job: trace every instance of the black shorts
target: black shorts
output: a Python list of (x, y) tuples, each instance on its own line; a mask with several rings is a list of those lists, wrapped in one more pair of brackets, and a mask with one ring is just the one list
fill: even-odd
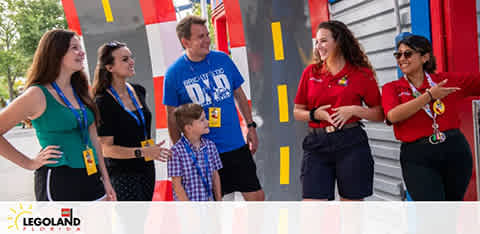
[(256, 166), (251, 153), (247, 144), (238, 149), (232, 151), (221, 153), (220, 156), (223, 166), (223, 168), (218, 171), (220, 176), (222, 189), (222, 195), (228, 194), (236, 191), (243, 192), (252, 192), (256, 191), (261, 190), (261, 186), (256, 173)]
[(374, 164), (369, 145), (367, 136), (364, 130), (360, 126), (331, 133), (324, 133), (320, 134), (312, 133), (306, 136), (303, 142), (304, 155), (302, 163), (301, 174), (301, 179), (303, 186), (303, 198), (308, 199), (334, 199), (334, 195), (335, 181), (337, 181), (339, 194), (342, 198), (351, 199), (361, 199), (371, 195), (373, 191), (373, 182)]
[(94, 201), (103, 199), (106, 195), (103, 184), (100, 178), (100, 171), (92, 175), (88, 176), (85, 168), (71, 168), (67, 166), (53, 167), (48, 167), (44, 166), (35, 171), (35, 195), (37, 201)]

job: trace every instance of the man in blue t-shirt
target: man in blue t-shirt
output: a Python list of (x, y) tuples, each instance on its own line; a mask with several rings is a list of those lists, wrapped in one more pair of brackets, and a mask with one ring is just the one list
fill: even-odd
[[(210, 42), (209, 33), (205, 25), (206, 20), (197, 16), (187, 16), (179, 22), (176, 28), (177, 35), (186, 53), (179, 58), (169, 67), (165, 76), (163, 102), (167, 107), (168, 132), (173, 143), (177, 142), (181, 136), (173, 114), (176, 107), (186, 103), (197, 103), (203, 107), (209, 121), (210, 132), (206, 137), (213, 141), (218, 149), (223, 166), (219, 171), (223, 195), (236, 191), (241, 191), (244, 199), (248, 201), (264, 201), (264, 194), (256, 174), (256, 166), (252, 155), (257, 151), (258, 141), (256, 130), (256, 124), (252, 119), (252, 114), (247, 99), (241, 86), (244, 81), (239, 71), (228, 55), (217, 51), (210, 51)], [(235, 100), (248, 126), (247, 142), (246, 144), (241, 131), (239, 120), (235, 106)]]

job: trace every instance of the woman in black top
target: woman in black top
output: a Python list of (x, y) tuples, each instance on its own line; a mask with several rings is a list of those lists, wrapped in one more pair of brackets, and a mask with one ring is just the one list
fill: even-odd
[(98, 51), (98, 60), (94, 78), (93, 91), (96, 103), (100, 111), (101, 122), (98, 128), (98, 133), (105, 157), (106, 164), (119, 201), (151, 201), (153, 196), (155, 181), (155, 171), (153, 159), (165, 162), (171, 155), (169, 150), (160, 146), (165, 142), (155, 145), (151, 139), (150, 134), (152, 115), (145, 102), (146, 91), (141, 85), (126, 83), (127, 79), (135, 75), (133, 55), (125, 44), (118, 42), (111, 42), (101, 46)]

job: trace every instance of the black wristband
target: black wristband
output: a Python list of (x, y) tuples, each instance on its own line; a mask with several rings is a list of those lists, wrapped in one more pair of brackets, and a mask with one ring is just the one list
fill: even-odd
[(432, 95), (430, 90), (428, 88), (426, 91), (430, 97), (432, 99), (429, 101), (433, 101), (434, 100), (433, 95)]
[(314, 115), (317, 108), (312, 108), (314, 109), (310, 110), (310, 119), (312, 122), (319, 123), (320, 121), (314, 118), (316, 117)]

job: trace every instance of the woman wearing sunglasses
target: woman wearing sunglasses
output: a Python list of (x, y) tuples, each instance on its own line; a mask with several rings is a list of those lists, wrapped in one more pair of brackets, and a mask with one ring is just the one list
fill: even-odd
[(314, 63), (306, 67), (301, 78), (295, 100), (294, 115), (296, 120), (308, 122), (310, 129), (303, 142), (304, 153), (301, 174), (304, 200), (329, 200), (334, 199), (334, 185), (337, 180), (340, 195), (342, 200), (360, 200), (372, 194), (373, 174), (373, 161), (366, 133), (362, 128), (360, 120), (382, 121), (384, 117), (381, 108), (381, 99), (377, 83), (371, 66), (365, 54), (361, 49), (358, 42), (346, 25), (338, 21), (328, 21), (320, 24), (317, 31), (314, 52)]
[(131, 52), (125, 43), (117, 42), (110, 42), (101, 46), (98, 51), (98, 60), (94, 78), (93, 91), (95, 101), (99, 108), (101, 117), (101, 123), (98, 128), (98, 134), (102, 145), (109, 174), (119, 201), (151, 201), (153, 196), (155, 183), (155, 169), (153, 159), (165, 162), (171, 154), (169, 149), (160, 147), (164, 142), (155, 145), (150, 136), (152, 115), (145, 102), (146, 94), (145, 88), (139, 85), (127, 83), (127, 79), (135, 75), (135, 62)]
[(472, 161), (470, 148), (464, 136), (459, 129), (459, 120), (456, 106), (464, 97), (480, 95), (480, 73), (467, 74), (451, 73), (435, 73), (436, 65), (430, 42), (425, 37), (413, 35), (403, 38), (397, 45), (398, 51), (394, 53), (398, 66), (404, 74), (402, 78), (384, 85), (382, 92), (382, 103), (388, 124), (393, 124), (394, 131), (396, 138), (402, 142), (400, 156), (403, 177), (408, 191), (414, 201), (458, 201), (462, 200), (472, 173)]

